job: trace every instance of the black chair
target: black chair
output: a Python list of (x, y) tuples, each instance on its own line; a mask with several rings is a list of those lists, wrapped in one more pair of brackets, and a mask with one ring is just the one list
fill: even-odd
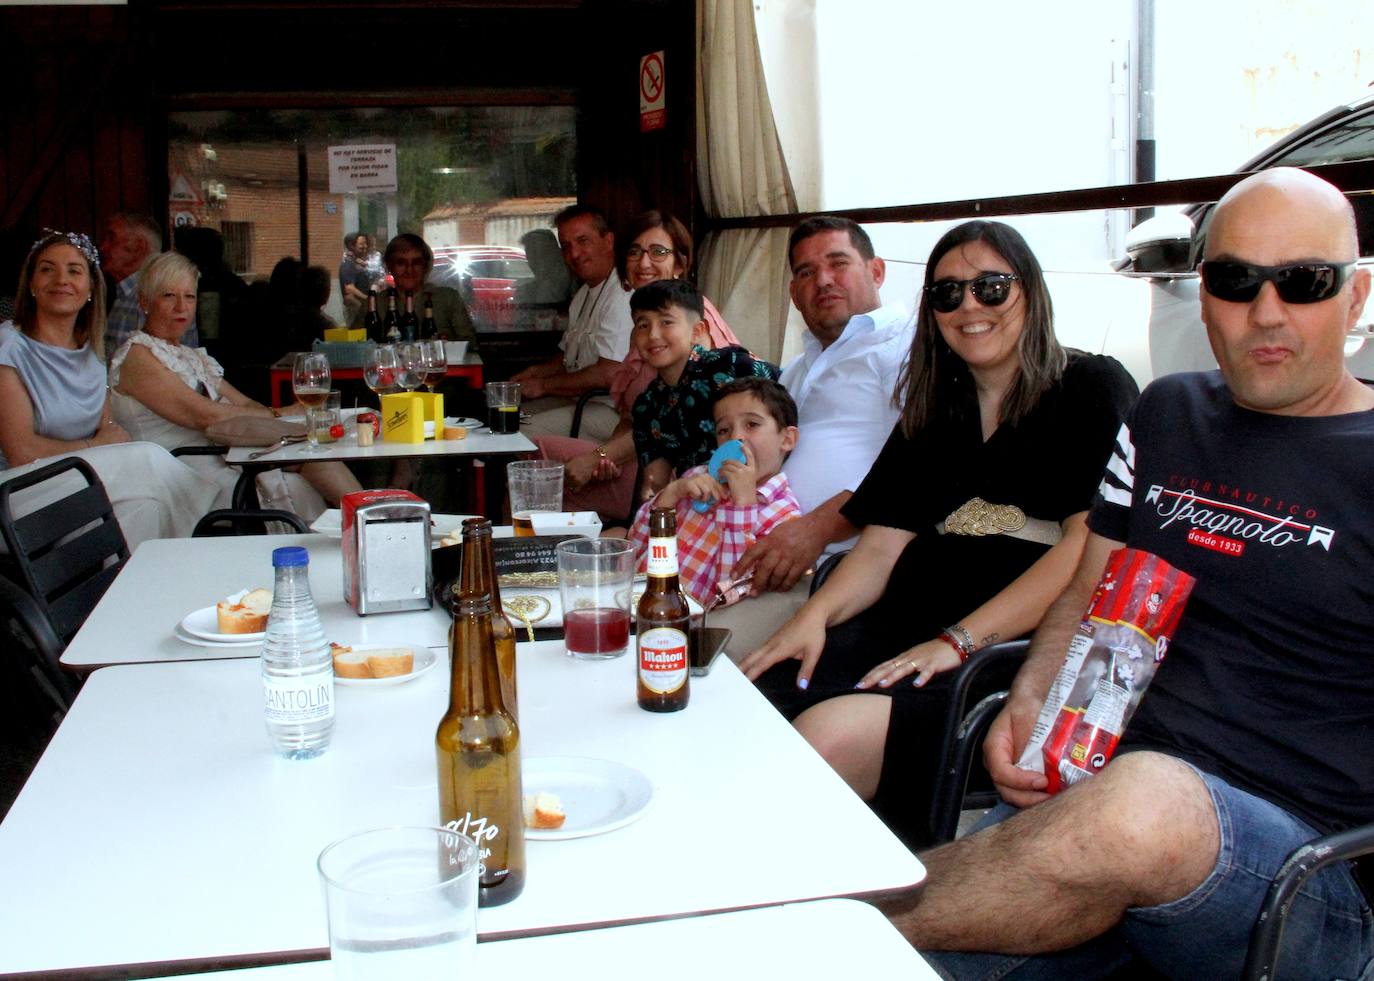
[(276, 522), (290, 526), (296, 533), (307, 534), (310, 530), (303, 520), (293, 512), (271, 509), (217, 509), (208, 513), (198, 521), (192, 533), (192, 537), (218, 537), (273, 534), (277, 532), (267, 527), (269, 522)]
[(59, 659), (64, 647), (43, 610), (29, 593), (7, 578), (0, 576), (0, 620), (12, 624), (12, 632), (19, 643), (15, 645), (28, 654), (30, 662), (28, 668), (39, 688), (51, 699), (58, 711), (64, 714), (69, 710), (79, 688), (75, 679), (61, 668)]
[[(0, 485), (0, 531), (7, 546), (16, 581), (34, 600), (63, 645), (70, 641), (129, 557), (128, 548), (100, 479), (86, 461), (71, 456), (9, 480)], [(15, 517), (12, 500), (15, 494), (57, 478), (71, 470), (85, 479), (87, 486), (21, 517)]]
[[(233, 508), (246, 511), (256, 509), (259, 504), (256, 485), (256, 477), (264, 468), (252, 466), (240, 466), (238, 479), (231, 497)], [(190, 444), (175, 448), (170, 451), (174, 457), (191, 456), (224, 456), (231, 447), (220, 444)]]
[(824, 557), (815, 567), (811, 584), (809, 588), (809, 595), (814, 595), (833, 572), (843, 558), (847, 555), (849, 550), (844, 550)]
[(576, 401), (569, 433), (570, 438), (579, 438), (583, 414), (586, 407), (594, 398), (611, 395), (609, 390), (604, 388), (596, 388), (585, 391)]

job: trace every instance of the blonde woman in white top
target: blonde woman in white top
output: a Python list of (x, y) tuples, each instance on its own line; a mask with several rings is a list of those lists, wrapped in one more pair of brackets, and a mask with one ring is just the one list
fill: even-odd
[[(198, 270), (188, 259), (176, 253), (163, 253), (149, 262), (142, 270), (138, 288), (140, 306), (146, 316), (142, 331), (130, 337), (110, 360), (110, 380), (115, 392), (115, 416), (134, 438), (154, 442), (169, 449), (204, 442), (204, 430), (215, 422), (245, 416), (274, 417), (278, 412), (247, 397), (224, 379), (222, 367), (201, 348), (190, 349), (178, 342), (195, 317)], [(259, 476), (259, 496), (263, 505), (293, 511), (309, 522), (319, 515), (327, 502), (336, 505), (340, 496), (361, 486), (341, 462), (303, 464), (298, 475), (274, 470)], [(186, 462), (232, 487), (237, 473), (217, 457), (182, 457)]]

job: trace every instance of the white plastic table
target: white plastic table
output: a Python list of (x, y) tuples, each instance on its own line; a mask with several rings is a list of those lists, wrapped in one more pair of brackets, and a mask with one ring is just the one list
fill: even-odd
[(343, 598), (341, 541), (318, 535), (277, 535), (189, 539), (158, 539), (142, 543), (60, 658), (63, 665), (83, 672), (103, 665), (259, 657), (260, 647), (197, 647), (177, 639), (174, 628), (188, 614), (245, 588), (273, 586), (272, 549), (287, 545), (304, 545), (310, 551), (310, 588), (329, 640), (349, 646), (446, 646), (449, 614), (437, 609), (358, 616)]
[[(937, 975), (876, 908), (856, 901), (835, 899), (548, 936), (478, 944), (476, 966), (482, 976), (521, 979), (556, 978), (562, 981), (641, 981), (648, 976), (661, 981), (699, 981), (711, 978), (784, 978), (788, 981), (829, 981), (852, 974), (858, 961), (866, 978), (936, 979)], [(316, 962), (185, 976), (190, 981), (333, 981), (331, 962)]]
[(319, 453), (307, 452), (305, 442), (285, 446), (256, 460), (250, 460), (249, 456), (261, 448), (247, 447), (231, 447), (225, 457), (226, 463), (261, 467), (314, 462), (401, 458), (424, 458), (454, 456), (470, 456), (485, 457), (533, 452), (536, 448), (533, 442), (522, 434), (495, 435), (483, 430), (476, 430), (461, 440), (430, 439), (420, 443), (385, 442), (379, 439), (370, 446), (358, 446), (352, 437), (321, 445)]
[[(338, 687), (336, 736), (329, 752), (317, 760), (291, 763), (271, 756), (263, 729), (258, 664), (250, 659), (114, 666), (93, 673), (0, 829), (0, 972), (228, 959), (242, 966), (272, 963), (299, 951), (323, 956), (328, 937), (314, 859), (327, 843), (357, 830), (390, 824), (432, 824), (439, 818), (432, 736), (446, 705), (448, 677), (443, 665), (407, 684), (385, 688)], [(634, 702), (633, 661), (573, 662), (558, 641), (520, 645), (520, 716), (525, 757), (603, 757), (640, 769), (654, 786), (654, 798), (640, 820), (607, 834), (573, 840), (528, 842), (528, 885), (514, 902), (479, 912), (480, 935), (500, 939), (838, 896), (861, 896), (911, 888), (923, 881), (924, 868), (727, 660), (719, 659), (709, 677), (693, 679), (690, 707), (668, 716), (644, 712)]]

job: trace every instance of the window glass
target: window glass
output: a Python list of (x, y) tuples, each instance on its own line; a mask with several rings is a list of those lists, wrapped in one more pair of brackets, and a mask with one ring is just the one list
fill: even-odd
[[(267, 281), (283, 258), (294, 258), (329, 272), (330, 289), (321, 311), (332, 324), (360, 321), (367, 285), (384, 290), (395, 282), (381, 262), (387, 243), (401, 231), (421, 235), (436, 255), (433, 269), (421, 292), (450, 286), (460, 293), (479, 331), (551, 325), (572, 286), (560, 266), (550, 273), (558, 282), (538, 286), (527, 248), (546, 253), (553, 214), (575, 200), (575, 120), (572, 106), (469, 106), (443, 107), (179, 111), (169, 117), (169, 222), (175, 227), (205, 227), (220, 233), (226, 267), (247, 283)], [(344, 238), (359, 231), (368, 238), (350, 254)]]

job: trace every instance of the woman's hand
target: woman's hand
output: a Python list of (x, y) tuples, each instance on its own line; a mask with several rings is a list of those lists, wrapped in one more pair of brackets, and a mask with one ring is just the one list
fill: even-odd
[(747, 656), (738, 667), (753, 681), (778, 662), (791, 658), (802, 661), (796, 685), (803, 690), (807, 688), (825, 643), (826, 629), (823, 617), (811, 616), (804, 607), (762, 646)]
[(605, 462), (595, 451), (576, 455), (565, 463), (565, 480), (569, 489), (575, 491), (579, 491), (589, 483), (606, 479), (600, 475), (599, 463)]
[(868, 672), (857, 684), (855, 688), (866, 689), (876, 686), (886, 688), (915, 672), (914, 686), (921, 687), (937, 674), (959, 667), (962, 662), (953, 647), (940, 638), (920, 644), (901, 653), (895, 658), (883, 662)]

